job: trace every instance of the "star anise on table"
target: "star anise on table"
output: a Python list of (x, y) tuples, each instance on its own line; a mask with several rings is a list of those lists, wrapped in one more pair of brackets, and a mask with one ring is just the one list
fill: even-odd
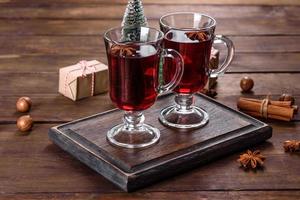
[(243, 167), (246, 169), (253, 168), (251, 169), (256, 169), (258, 167), (262, 167), (264, 163), (265, 157), (261, 154), (259, 150), (257, 150), (253, 152), (249, 150), (247, 150), (247, 152), (240, 155), (240, 158), (237, 160), (241, 165)]
[(203, 41), (207, 40), (208, 38), (206, 33), (197, 31), (192, 31), (194, 32), (187, 32), (185, 33), (188, 38), (192, 40), (196, 40)]
[(114, 54), (118, 54), (122, 56), (129, 56), (133, 55), (136, 51), (133, 47), (120, 45), (113, 45), (111, 48), (111, 53)]
[(300, 151), (300, 141), (294, 140), (288, 140), (284, 142), (283, 146), (285, 151), (287, 152), (291, 152)]

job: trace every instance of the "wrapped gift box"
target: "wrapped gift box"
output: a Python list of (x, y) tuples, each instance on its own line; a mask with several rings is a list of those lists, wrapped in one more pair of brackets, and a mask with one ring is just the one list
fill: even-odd
[(103, 93), (108, 91), (108, 67), (104, 64), (96, 60), (90, 61), (81, 61), (77, 64), (62, 68), (60, 68), (59, 73), (59, 93), (75, 101), (81, 99)]

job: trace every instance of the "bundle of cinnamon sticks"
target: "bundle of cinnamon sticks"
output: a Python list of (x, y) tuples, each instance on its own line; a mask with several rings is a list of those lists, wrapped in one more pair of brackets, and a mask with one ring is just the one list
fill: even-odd
[(270, 100), (268, 97), (262, 100), (249, 98), (246, 98), (240, 97), (237, 103), (237, 106), (239, 110), (254, 117), (260, 117), (274, 119), (286, 121), (290, 121), (297, 110), (297, 106), (293, 105), (293, 101), (278, 101)]

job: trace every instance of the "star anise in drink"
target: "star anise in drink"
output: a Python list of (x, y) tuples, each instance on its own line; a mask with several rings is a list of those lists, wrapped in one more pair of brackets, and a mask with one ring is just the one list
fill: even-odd
[(241, 164), (241, 166), (247, 169), (252, 168), (252, 169), (256, 169), (258, 167), (262, 167), (264, 163), (265, 157), (262, 155), (261, 154), (259, 150), (257, 150), (253, 152), (249, 150), (247, 150), (247, 152), (240, 155), (240, 157), (237, 161)]
[(192, 32), (187, 32), (185, 33), (188, 38), (192, 40), (195, 40), (204, 41), (208, 39), (208, 37), (206, 33), (198, 31), (194, 31)]
[(132, 55), (137, 51), (132, 47), (124, 45), (112, 45), (111, 49), (111, 53), (113, 54), (117, 54), (123, 56), (130, 56)]
[(287, 152), (291, 152), (300, 151), (300, 141), (294, 140), (288, 140), (286, 141), (285, 141), (283, 146), (285, 151)]

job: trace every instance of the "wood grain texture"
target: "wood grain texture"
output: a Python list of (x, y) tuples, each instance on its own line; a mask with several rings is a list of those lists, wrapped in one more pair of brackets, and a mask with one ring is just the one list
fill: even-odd
[[(0, 45), (6, 47), (0, 49), (0, 56), (13, 55), (38, 55), (42, 54), (63, 55), (78, 55), (79, 59), (85, 56), (94, 55), (96, 52), (103, 55), (105, 54), (105, 50), (103, 38), (100, 36), (79, 36), (75, 37), (69, 36), (0, 36)], [(237, 53), (300, 53), (300, 36), (253, 36), (249, 37), (237, 36), (231, 36), (230, 38), (235, 45)]]
[[(236, 5), (234, 4), (241, 5), (299, 5), (299, 2), (296, 0), (254, 0), (250, 1), (236, 0), (191, 0), (187, 2), (184, 0), (176, 0), (175, 2), (171, 0), (143, 0), (143, 4), (147, 5), (148, 4), (156, 4), (161, 5), (165, 4), (174, 5), (178, 4), (182, 5), (191, 4), (204, 4), (224, 5), (228, 4), (229, 5), (231, 4)], [(15, 6), (26, 5), (45, 5), (51, 4), (49, 5), (58, 4), (78, 4), (80, 5), (88, 3), (89, 5), (90, 3), (97, 4), (97, 3), (106, 5), (113, 4), (126, 4), (126, 1), (122, 0), (109, 0), (111, 1), (103, 0), (84, 0), (86, 1), (78, 0), (50, 0), (52, 1), (42, 0), (38, 1), (34, 0), (28, 0), (25, 2), (21, 0), (0, 0), (1, 5), (11, 5)]]
[[(107, 94), (100, 95), (90, 98), (84, 99), (78, 102), (74, 102), (58, 94), (31, 94), (29, 95), (33, 102), (33, 105), (30, 114), (36, 122), (53, 122), (51, 123), (60, 122), (66, 122), (70, 121), (91, 115), (108, 110), (115, 108)], [(22, 115), (22, 113), (16, 113), (15, 103), (21, 95), (13, 95), (11, 96), (2, 96), (0, 103), (0, 123), (15, 123), (18, 117)], [(260, 98), (262, 99), (267, 95), (251, 95), (241, 94), (235, 95), (225, 94), (219, 93), (216, 100), (232, 108), (236, 109), (236, 104), (237, 100), (240, 96), (256, 98)], [(296, 99), (296, 104), (299, 105), (300, 103), (300, 94), (294, 95)], [(300, 121), (300, 115), (299, 113), (294, 116), (294, 121)], [(272, 99), (278, 99), (279, 95), (272, 95)], [(267, 123), (272, 122), (272, 120), (266, 120)]]
[[(99, 96), (74, 103), (56, 94), (57, 74), (58, 67), (75, 63), (80, 60), (97, 58), (105, 62), (106, 58), (103, 48), (101, 35), (110, 24), (116, 25), (120, 22), (125, 9), (126, 0), (25, 0), (0, 0), (0, 113), (0, 199), (142, 199), (251, 199), (299, 199), (299, 162), (298, 155), (286, 154), (282, 151), (282, 141), (289, 139), (299, 139), (300, 125), (297, 121), (290, 123), (274, 121), (266, 121), (274, 127), (274, 135), (270, 142), (253, 148), (260, 148), (267, 157), (265, 171), (251, 172), (246, 173), (237, 167), (236, 161), (238, 153), (198, 169), (133, 194), (123, 194), (111, 184), (49, 142), (46, 135), (48, 128), (54, 125), (46, 122), (67, 121), (110, 108), (107, 96)], [(183, 10), (207, 13), (218, 20), (217, 32), (227, 35), (242, 36), (238, 40), (238, 52), (230, 71), (236, 74), (229, 78), (226, 73), (219, 85), (217, 100), (235, 108), (235, 100), (240, 96), (238, 82), (242, 76), (249, 75), (255, 78), (255, 94), (249, 94), (250, 97), (263, 97), (269, 93), (278, 94), (285, 92), (294, 93), (299, 100), (299, 37), (300, 2), (296, 0), (255, 0), (251, 1), (233, 0), (150, 0), (143, 0), (146, 14), (152, 26), (157, 26), (157, 19), (166, 12)], [(27, 136), (19, 136), (14, 124), (6, 125), (6, 123), (14, 123), (19, 114), (15, 113), (15, 100), (22, 95), (28, 95), (34, 99), (34, 106), (31, 113), (37, 122), (32, 133)], [(283, 72), (287, 74), (275, 74), (271, 72)], [(269, 73), (260, 75), (254, 72)], [(85, 47), (89, 44), (92, 48)], [(287, 72), (298, 72), (292, 74)]]
[(40, 200), (44, 199), (59, 200), (79, 200), (83, 199), (96, 200), (114, 200), (118, 199), (129, 200), (146, 200), (150, 199), (157, 200), (165, 200), (169, 199), (178, 200), (186, 199), (197, 200), (205, 200), (209, 199), (220, 200), (237, 200), (235, 199), (244, 200), (261, 200), (262, 196), (266, 200), (274, 200), (278, 199), (282, 200), (299, 199), (300, 197), (300, 193), (299, 189), (294, 191), (213, 191), (198, 191), (176, 192), (138, 192), (129, 194), (121, 193), (113, 193), (109, 194), (101, 193), (48, 193), (22, 194), (7, 194), (0, 196), (0, 200), (16, 200), (20, 199), (25, 200)]
[[(270, 93), (274, 95), (278, 95), (284, 93), (290, 93), (295, 95), (299, 95), (300, 91), (300, 85), (295, 83), (299, 80), (300, 74), (298, 73), (278, 73), (274, 74), (270, 73), (253, 73), (250, 75), (246, 73), (239, 74), (226, 74), (218, 78), (218, 82), (221, 84), (218, 84), (216, 89), (220, 95), (240, 95), (240, 88), (239, 83), (241, 78), (248, 75), (248, 76), (252, 77), (255, 83), (252, 95), (265, 95)], [(5, 85), (5, 87), (0, 87), (0, 93), (4, 96), (9, 95), (18, 95), (16, 96), (38, 94), (42, 95), (47, 94), (57, 94), (58, 88), (58, 73), (0, 73), (0, 85)]]
[[(122, 122), (123, 111), (117, 110), (93, 116), (49, 129), (49, 136), (50, 140), (88, 166), (96, 171), (127, 192), (131, 192), (149, 185), (169, 177), (191, 169), (195, 167), (237, 151), (242, 148), (260, 143), (268, 139), (272, 136), (272, 128), (265, 124), (243, 115), (203, 95), (195, 95), (195, 106), (201, 106), (209, 115), (209, 120), (208, 124), (200, 129), (190, 130), (183, 132), (165, 127), (159, 122), (157, 117), (164, 106), (169, 105), (174, 101), (174, 95), (166, 95), (157, 100), (156, 104), (145, 112), (146, 122), (159, 129), (161, 134), (159, 143), (151, 148), (135, 150), (114, 147), (107, 142), (106, 133), (114, 126)], [(218, 116), (222, 116), (221, 120)]]
[[(18, 35), (22, 36), (27, 35), (53, 35), (88, 36), (96, 36), (103, 35), (105, 31), (112, 27), (121, 26), (121, 16), (117, 19), (109, 19), (105, 20), (97, 19), (84, 20), (78, 19), (72, 19), (68, 20), (62, 19), (28, 19), (8, 20), (4, 19), (0, 20), (0, 36)], [(248, 36), (253, 35), (300, 35), (300, 29), (297, 25), (300, 21), (297, 19), (290, 19), (282, 18), (282, 16), (273, 16), (261, 18), (257, 17), (245, 17), (241, 15), (241, 17), (223, 18), (216, 18), (217, 22), (216, 34)], [(159, 22), (157, 18), (148, 20), (150, 26), (159, 29)], [(157, 15), (158, 17), (162, 15)]]
[[(32, 109), (31, 109), (29, 114), (33, 117), (36, 122), (65, 122), (84, 117), (115, 108), (112, 104), (107, 94), (99, 95), (94, 97), (81, 100), (82, 101), (75, 102), (59, 94), (39, 94), (37, 95), (29, 95), (33, 103)], [(14, 123), (19, 116), (23, 115), (23, 113), (18, 113), (16, 110), (15, 103), (20, 96), (3, 96), (0, 105), (3, 109), (4, 113), (1, 115), (0, 120), (3, 123)]]
[[(0, 9), (0, 18), (5, 19), (32, 19), (36, 18), (43, 19), (117, 19), (121, 19), (125, 10), (125, 6), (112, 3), (110, 4), (80, 4), (64, 3), (66, 4), (58, 3), (49, 3), (22, 4), (16, 5), (13, 4), (5, 6), (3, 3)], [(168, 12), (183, 11), (191, 11), (205, 13), (216, 18), (232, 18), (236, 17), (264, 19), (270, 17), (282, 17), (281, 20), (299, 20), (295, 17), (299, 15), (299, 6), (248, 6), (226, 5), (216, 6), (197, 4), (186, 5), (166, 4), (156, 5), (158, 4), (145, 4), (144, 7), (145, 13), (148, 19), (156, 19)], [(105, 12), (101, 12), (104, 10), (105, 8)]]
[[(96, 59), (106, 64), (107, 64), (106, 54), (102, 53), (95, 52), (92, 54), (84, 56), (72, 55), (53, 55), (49, 54), (39, 55), (27, 55), (9, 54), (0, 56), (0, 73), (6, 72), (13, 73), (35, 73), (58, 72), (59, 68), (70, 65), (75, 64), (81, 59), (92, 60)], [(266, 72), (281, 73), (285, 73), (300, 72), (300, 53), (282, 53), (236, 53), (234, 59), (227, 72), (228, 73), (262, 73)]]
[[(107, 193), (121, 191), (91, 170), (63, 151), (57, 146), (50, 143), (47, 136), (47, 130), (55, 124), (36, 124), (30, 135), (26, 136), (20, 136), (16, 130), (15, 125), (0, 125), (1, 134), (0, 135), (0, 161), (2, 164), (0, 166), (0, 189), (2, 194), (7, 193), (58, 192), (96, 192)], [(291, 139), (300, 139), (300, 128), (299, 123), (271, 124), (274, 129), (274, 135), (268, 142), (252, 148), (259, 149), (268, 157), (265, 164), (266, 168), (262, 171), (252, 172), (246, 172), (238, 167), (236, 160), (239, 154), (237, 153), (184, 174), (162, 182), (142, 190), (141, 192), (148, 191), (181, 191), (212, 190), (265, 190), (286, 189), (291, 190), (300, 189), (299, 181), (300, 176), (298, 155), (285, 153), (282, 147), (282, 142)], [(20, 176), (22, 181), (15, 181), (20, 179)]]
[(127, 200), (134, 199), (160, 199), (158, 200), (172, 199), (177, 200), (184, 199), (207, 200), (207, 199), (222, 200), (226, 199), (227, 200), (237, 200), (235, 199), (244, 200), (250, 199), (255, 200), (259, 200), (263, 197), (266, 200), (273, 200), (278, 198), (282, 200), (296, 199), (300, 197), (299, 191), (286, 191), (282, 192), (276, 191), (219, 191), (215, 192), (205, 191), (201, 191), (199, 192), (187, 192), (179, 193), (181, 192), (167, 193), (163, 192), (151, 193), (139, 193), (131, 195), (120, 194), (104, 195), (101, 197), (106, 200), (118, 199), (118, 198)]

